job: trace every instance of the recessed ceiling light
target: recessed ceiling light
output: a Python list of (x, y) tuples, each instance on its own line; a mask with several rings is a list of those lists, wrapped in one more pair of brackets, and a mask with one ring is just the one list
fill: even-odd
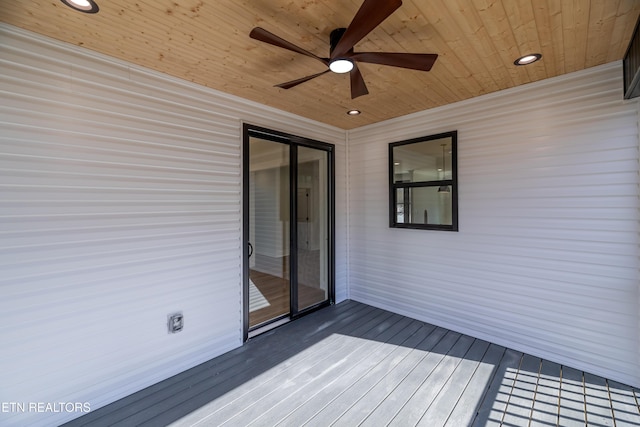
[(361, 114), (361, 111), (355, 109), (347, 111), (347, 114), (350, 115), (354, 116), (357, 115)]
[(92, 0), (61, 0), (61, 2), (70, 7), (76, 10), (86, 13), (98, 13), (99, 9), (98, 5)]
[(353, 62), (347, 59), (337, 59), (333, 61), (329, 64), (329, 66), (330, 70), (336, 73), (340, 73), (340, 74), (349, 72), (353, 69), (354, 65)]
[(536, 54), (529, 54), (521, 57), (514, 61), (514, 64), (518, 66), (527, 65), (535, 62), (541, 59), (542, 55), (538, 53), (534, 53)]

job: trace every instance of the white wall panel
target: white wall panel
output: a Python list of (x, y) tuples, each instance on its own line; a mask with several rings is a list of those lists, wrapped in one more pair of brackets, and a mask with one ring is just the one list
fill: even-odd
[[(0, 332), (0, 402), (89, 402), (92, 410), (242, 344), (241, 236), (241, 171), (242, 121), (336, 144), (339, 157), (344, 155), (344, 131), (185, 82), (11, 27), (0, 25), (0, 124), (0, 312), (5, 320)], [(54, 425), (81, 414), (24, 412), (0, 413), (1, 425)], [(345, 236), (346, 163), (341, 160), (337, 167), (338, 237)], [(185, 329), (177, 334), (167, 334), (167, 314), (180, 310), (185, 314)], [(346, 296), (346, 261), (338, 255), (338, 299)]]
[[(638, 109), (635, 101), (622, 101), (622, 64), (616, 63), (372, 125), (348, 132), (350, 200), (349, 221), (350, 298), (395, 311), (637, 386), (640, 382), (638, 307)], [(451, 130), (458, 130), (459, 188), (459, 233), (388, 228), (388, 143)]]

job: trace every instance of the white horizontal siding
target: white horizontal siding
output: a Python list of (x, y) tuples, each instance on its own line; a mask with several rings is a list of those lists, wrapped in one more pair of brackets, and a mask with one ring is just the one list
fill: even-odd
[(343, 170), (346, 172), (344, 180), (336, 182), (336, 230), (344, 230), (348, 232), (340, 234), (336, 234), (336, 260), (341, 260), (340, 264), (336, 263), (336, 283), (342, 283), (346, 284), (341, 289), (336, 288), (336, 301), (339, 302), (351, 298), (350, 293), (349, 273), (350, 265), (349, 259), (350, 253), (349, 249), (350, 245), (350, 229), (352, 226), (349, 215), (350, 209), (350, 201), (352, 196), (349, 191), (350, 187), (349, 181), (351, 177), (348, 144), (348, 133), (346, 136), (346, 144), (342, 146), (337, 146), (335, 155), (336, 161), (336, 170)]
[[(395, 311), (637, 386), (640, 382), (638, 307), (638, 207), (638, 112), (636, 102), (622, 101), (622, 70), (619, 62), (350, 131), (348, 135), (350, 181), (350, 294), (353, 299)], [(388, 143), (451, 130), (458, 130), (459, 233), (388, 228)]]
[[(89, 402), (94, 409), (242, 344), (241, 231), (241, 123), (247, 122), (336, 144), (344, 154), (344, 131), (227, 95), (1, 24), (0, 70), (0, 279), (0, 312), (7, 321), (0, 331), (0, 402)], [(81, 414), (4, 412), (0, 414), (1, 425), (54, 425)], [(166, 330), (167, 314), (180, 310), (185, 314), (185, 331), (170, 336)], [(338, 258), (338, 297), (344, 299), (346, 263)], [(338, 202), (345, 200), (345, 163), (337, 171)], [(346, 235), (346, 213), (338, 213), (338, 236)]]

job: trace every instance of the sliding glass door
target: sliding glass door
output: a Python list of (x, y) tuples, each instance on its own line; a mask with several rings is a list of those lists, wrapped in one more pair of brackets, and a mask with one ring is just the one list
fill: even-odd
[(252, 137), (250, 141), (249, 201), (249, 278), (248, 282), (250, 327), (290, 314), (290, 179), (290, 146), (281, 143)]
[(297, 295), (298, 310), (302, 310), (327, 300), (329, 295), (329, 245), (328, 175), (328, 152), (307, 147), (298, 147), (297, 158)]
[(333, 146), (255, 127), (245, 126), (244, 139), (244, 232), (247, 248), (244, 261), (245, 305), (245, 331), (251, 335), (290, 320), (313, 309), (329, 304), (333, 298), (333, 204), (332, 187), (333, 171), (332, 162)]

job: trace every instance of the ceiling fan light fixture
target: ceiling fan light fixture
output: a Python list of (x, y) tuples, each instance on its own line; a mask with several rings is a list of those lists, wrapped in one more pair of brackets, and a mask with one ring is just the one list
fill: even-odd
[(353, 109), (348, 111), (347, 110), (347, 114), (351, 116), (355, 116), (361, 114), (361, 111), (360, 111), (356, 109)]
[(337, 59), (332, 61), (329, 65), (330, 70), (335, 73), (341, 74), (350, 72), (354, 67), (354, 65), (352, 61), (348, 59)]
[(94, 0), (61, 0), (62, 3), (72, 8), (81, 12), (88, 13), (96, 13), (100, 10), (98, 6)]
[(533, 53), (535, 54), (530, 54), (523, 56), (519, 58), (514, 61), (514, 65), (519, 66), (528, 65), (537, 61), (541, 59), (542, 55), (538, 53)]

